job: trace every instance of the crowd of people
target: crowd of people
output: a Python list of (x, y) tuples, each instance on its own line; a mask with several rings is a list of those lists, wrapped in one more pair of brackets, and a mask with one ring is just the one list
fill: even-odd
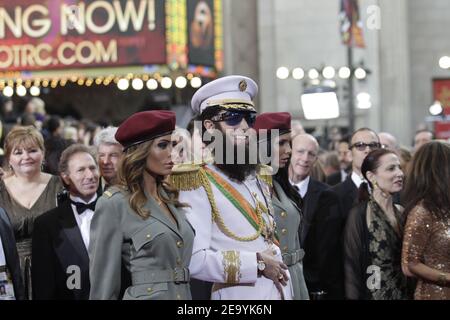
[(412, 149), (399, 146), (393, 134), (361, 128), (333, 144), (333, 150), (323, 150), (315, 137), (309, 134), (286, 112), (257, 113), (253, 102), (259, 88), (252, 79), (242, 76), (227, 76), (206, 84), (194, 94), (191, 105), (196, 115), (186, 129), (177, 128), (175, 113), (163, 110), (143, 111), (132, 115), (117, 127), (102, 127), (67, 121), (46, 114), (41, 100), (30, 101), (21, 115), (14, 113), (8, 100), (2, 110), (4, 163), (0, 187), (0, 299), (72, 300), (111, 299), (318, 300), (367, 299), (371, 300), (450, 299), (450, 144), (435, 139), (431, 131), (417, 131)]

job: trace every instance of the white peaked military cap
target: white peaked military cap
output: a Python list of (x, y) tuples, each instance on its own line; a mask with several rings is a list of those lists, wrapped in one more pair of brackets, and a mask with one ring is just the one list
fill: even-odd
[(231, 75), (214, 80), (201, 87), (194, 95), (191, 101), (191, 106), (194, 112), (200, 114), (207, 108), (213, 106), (219, 106), (225, 109), (232, 109), (256, 112), (253, 102), (254, 98), (258, 92), (258, 87), (255, 81), (245, 76)]

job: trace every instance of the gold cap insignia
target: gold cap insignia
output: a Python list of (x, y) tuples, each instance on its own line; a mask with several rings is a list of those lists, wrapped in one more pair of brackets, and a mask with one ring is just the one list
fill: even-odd
[(246, 80), (241, 80), (239, 84), (239, 89), (242, 93), (243, 92), (247, 89), (247, 84)]

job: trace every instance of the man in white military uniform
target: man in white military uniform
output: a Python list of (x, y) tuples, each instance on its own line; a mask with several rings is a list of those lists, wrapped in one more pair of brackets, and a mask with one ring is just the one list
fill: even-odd
[[(170, 181), (181, 191), (179, 200), (189, 205), (186, 209), (188, 219), (196, 231), (193, 250), (193, 254), (189, 268), (192, 277), (200, 280), (213, 282), (211, 299), (254, 299), (259, 300), (292, 299), (292, 289), (287, 268), (283, 263), (275, 235), (270, 192), (267, 180), (256, 174), (257, 164), (250, 164), (248, 157), (250, 128), (254, 122), (256, 114), (252, 101), (258, 90), (256, 83), (247, 77), (239, 76), (228, 76), (211, 82), (199, 89), (192, 99), (192, 107), (194, 111), (201, 114), (203, 129), (209, 132), (216, 130), (223, 135), (223, 143), (215, 141), (215, 165), (180, 165), (175, 168)], [(235, 150), (233, 161), (225, 161), (226, 157), (225, 145), (228, 141)], [(238, 164), (236, 148), (246, 149), (247, 160), (242, 164)], [(223, 164), (219, 163), (217, 149), (223, 147)]]

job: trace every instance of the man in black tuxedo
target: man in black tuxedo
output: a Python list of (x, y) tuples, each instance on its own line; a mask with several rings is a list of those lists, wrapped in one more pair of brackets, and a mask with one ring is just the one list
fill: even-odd
[(90, 229), (90, 223), (94, 213), (99, 181), (99, 172), (95, 156), (88, 147), (80, 144), (75, 144), (66, 149), (62, 154), (60, 161), (60, 175), (69, 193), (69, 197), (54, 209), (37, 218), (34, 225), (32, 253), (33, 259), (32, 271), (33, 287), (33, 299), (53, 300), (59, 299), (70, 300), (87, 300), (89, 296), (90, 285), (89, 280), (89, 261), (88, 252)]
[[(11, 276), (6, 278), (6, 283), (2, 282), (4, 291), (0, 296), (0, 300), (6, 299), (25, 300), (25, 295), (24, 286), (21, 274), (20, 267), (19, 257), (17, 252), (15, 239), (11, 224), (8, 216), (4, 209), (0, 208), (0, 273), (3, 276)], [(8, 292), (7, 286), (12, 286), (13, 292)]]
[(350, 148), (352, 160), (352, 172), (347, 176), (346, 180), (333, 187), (332, 190), (338, 194), (341, 206), (342, 220), (343, 225), (345, 225), (346, 220), (353, 206), (356, 204), (358, 196), (358, 189), (364, 180), (361, 171), (362, 163), (367, 155), (373, 150), (381, 147), (379, 138), (376, 132), (368, 128), (361, 128), (354, 132), (351, 138), (350, 144)]
[(300, 134), (295, 137), (292, 142), (292, 154), (289, 174), (292, 185), (297, 188), (303, 200), (303, 217), (299, 232), (301, 245), (305, 252), (305, 256), (303, 260), (305, 278), (311, 299), (344, 299), (343, 285), (342, 252), (339, 239), (342, 232), (340, 221), (339, 203), (337, 195), (329, 190), (329, 186), (313, 179), (310, 175), (313, 167), (318, 157), (319, 146), (316, 139), (310, 135)]
[(349, 148), (349, 143), (348, 138), (343, 138), (345, 139), (340, 140), (338, 146), (338, 157), (340, 165), (340, 171), (332, 174), (327, 177), (326, 183), (331, 186), (337, 185), (339, 183), (345, 181), (346, 178), (351, 168), (351, 154)]

